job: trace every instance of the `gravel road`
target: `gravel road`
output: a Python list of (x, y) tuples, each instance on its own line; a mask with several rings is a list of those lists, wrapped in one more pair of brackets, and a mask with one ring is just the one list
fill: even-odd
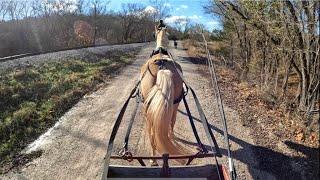
[(109, 52), (116, 51), (130, 51), (141, 48), (151, 43), (131, 43), (133, 44), (117, 45), (109, 45), (97, 47), (84, 48), (80, 49), (70, 50), (43, 54), (15, 59), (2, 62), (0, 62), (0, 71), (2, 70), (21, 67), (32, 65), (40, 65), (44, 63), (51, 62), (62, 61), (75, 58), (80, 59), (91, 59), (98, 58), (105, 55)]
[[(66, 113), (52, 129), (41, 137), (26, 150), (33, 151), (42, 150), (42, 155), (27, 164), (18, 171), (13, 171), (1, 177), (5, 179), (100, 179), (102, 174), (103, 164), (103, 160), (106, 150), (106, 145), (111, 132), (111, 127), (119, 110), (135, 84), (139, 77), (139, 71), (141, 66), (148, 58), (155, 44), (145, 44), (133, 64), (126, 67), (109, 83), (94, 93), (86, 95), (82, 100)], [(190, 86), (191, 85), (197, 94), (223, 153), (224, 157), (218, 158), (219, 162), (227, 166), (226, 150), (222, 134), (222, 124), (220, 121), (213, 93), (208, 79), (204, 77), (199, 73), (197, 65), (190, 62), (187, 53), (181, 47), (177, 49), (169, 49), (177, 62), (181, 64), (185, 78)], [(228, 122), (231, 144), (231, 148), (233, 152), (241, 152), (234, 154), (235, 160), (235, 166), (237, 170), (239, 179), (275, 179), (271, 175), (254, 168), (255, 166), (255, 157), (248, 147), (253, 141), (249, 134), (249, 130), (242, 126), (240, 122), (239, 115), (232, 108), (225, 105), (226, 114)], [(149, 155), (150, 151), (149, 144), (144, 132), (144, 125), (140, 110), (135, 121), (130, 139), (130, 150), (137, 155)], [(182, 103), (181, 102), (175, 128), (175, 133), (178, 138), (182, 139), (183, 145), (191, 151), (195, 151), (195, 140)], [(115, 153), (121, 148), (128, 123), (127, 117), (123, 123), (119, 131), (114, 150)], [(197, 121), (199, 115), (195, 112), (196, 107), (189, 94), (187, 98), (192, 113)], [(201, 127), (200, 122), (196, 121), (196, 126), (199, 132), (200, 137), (206, 145), (207, 143), (204, 131)], [(207, 158), (192, 162), (195, 164), (206, 163), (213, 163), (212, 159)], [(128, 165), (128, 163), (123, 161), (112, 161), (113, 164), (124, 164)], [(126, 112), (132, 112), (133, 105), (131, 103)], [(135, 46), (142, 46), (142, 44), (138, 44)], [(132, 161), (132, 165), (137, 164)]]

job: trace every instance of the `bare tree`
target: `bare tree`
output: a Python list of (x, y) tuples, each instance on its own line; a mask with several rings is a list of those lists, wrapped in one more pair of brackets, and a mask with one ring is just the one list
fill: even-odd
[(18, 13), (17, 9), (18, 5), (18, 1), (12, 0), (10, 0), (8, 3), (7, 7), (7, 11), (9, 15), (9, 18), (12, 20), (14, 20), (18, 17), (16, 17), (17, 15), (17, 11)]
[(106, 12), (106, 5), (110, 3), (110, 1), (109, 1), (94, 0), (89, 3), (90, 7), (91, 6), (90, 10), (89, 10), (92, 17), (93, 17), (94, 31), (94, 38), (93, 42), (94, 46), (96, 44), (97, 28), (97, 24), (98, 18)]
[[(273, 89), (273, 93), (277, 96), (278, 90), (279, 82), (282, 81), (281, 91), (282, 97), (286, 94), (290, 73), (295, 73), (299, 80), (298, 86), (295, 86), (296, 92), (296, 98), (293, 102), (297, 104), (299, 110), (308, 112), (315, 107), (316, 103), (315, 97), (319, 97), (320, 64), (319, 59), (319, 1), (226, 1), (214, 0), (205, 7), (205, 11), (209, 13), (214, 13), (225, 19), (229, 24), (229, 34), (235, 34), (239, 42), (232, 41), (233, 46), (238, 45), (240, 49), (241, 63), (240, 61), (241, 77), (245, 82), (248, 78), (249, 68), (253, 68), (252, 63), (259, 64), (261, 89)], [(285, 76), (280, 76), (281, 69), (285, 69)], [(233, 35), (228, 37), (235, 37)]]
[(119, 13), (107, 12), (106, 8), (108, 1), (100, 0), (52, 0), (48, 1), (30, 0), (5, 0), (0, 2), (0, 20), (2, 20), (0, 24), (0, 57), (23, 53), (38, 52), (81, 46), (85, 46), (100, 43), (142, 42), (151, 40), (154, 23), (148, 14), (144, 11), (145, 7), (139, 4), (128, 4), (123, 6), (123, 10)]
[(139, 21), (142, 19), (144, 7), (141, 5), (132, 3), (128, 3), (126, 4), (122, 4), (122, 10), (120, 14), (120, 16), (122, 20), (121, 21), (123, 36), (122, 38), (123, 42), (127, 43), (130, 39), (137, 29), (139, 24)]
[(154, 23), (155, 22), (156, 22), (161, 19), (164, 19), (170, 16), (170, 11), (171, 11), (170, 7), (166, 6), (167, 3), (168, 5), (168, 0), (151, 0), (149, 1), (156, 10), (152, 15)]
[(8, 1), (1, 1), (0, 4), (0, 17), (1, 15), (3, 22), (5, 19), (5, 17), (8, 12), (8, 7), (7, 9), (8, 3)]
[(85, 10), (85, 5), (86, 7), (87, 3), (85, 0), (78, 0), (76, 3), (76, 8), (77, 6), (76, 13), (80, 14), (84, 14)]

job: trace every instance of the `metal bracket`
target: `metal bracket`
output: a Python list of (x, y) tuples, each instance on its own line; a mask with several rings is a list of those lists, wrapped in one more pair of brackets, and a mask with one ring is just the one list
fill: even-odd
[(169, 162), (168, 164), (169, 154), (163, 154), (162, 156), (163, 162), (163, 166), (161, 170), (160, 177), (170, 177), (171, 172), (170, 171)]

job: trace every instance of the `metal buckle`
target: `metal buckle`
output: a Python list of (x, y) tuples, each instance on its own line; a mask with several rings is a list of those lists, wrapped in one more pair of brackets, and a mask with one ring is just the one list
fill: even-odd
[(123, 155), (124, 160), (128, 160), (126, 161), (131, 162), (133, 161), (133, 156), (131, 152), (129, 151), (125, 151)]
[(118, 153), (123, 159), (129, 161), (127, 162), (132, 162), (133, 161), (133, 157), (132, 153), (125, 148), (126, 144), (124, 142), (124, 145)]

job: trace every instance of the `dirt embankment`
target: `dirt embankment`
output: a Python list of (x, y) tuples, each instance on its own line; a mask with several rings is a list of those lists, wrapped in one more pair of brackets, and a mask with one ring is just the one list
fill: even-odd
[(85, 60), (89, 59), (91, 61), (96, 61), (109, 54), (120, 52), (129, 52), (143, 47), (151, 43), (132, 43), (134, 44), (116, 45), (109, 45), (97, 47), (94, 47), (78, 49), (73, 50), (61, 51), (51, 53), (47, 53), (34, 56), (25, 57), (12, 60), (9, 60), (4, 62), (0, 62), (0, 71), (2, 71), (10, 68), (23, 68), (21, 67), (40, 65), (46, 63), (55, 62), (59, 62), (72, 59), (78, 59)]
[[(303, 129), (291, 118), (297, 118), (291, 116), (289, 113), (280, 108), (273, 105), (257, 86), (253, 84), (243, 83), (239, 82), (238, 74), (234, 69), (227, 66), (217, 58), (214, 58), (218, 76), (218, 82), (220, 86), (224, 101), (228, 106), (234, 108), (239, 115), (241, 128), (249, 129), (249, 136), (253, 138), (253, 143), (246, 145), (253, 153), (256, 163), (250, 165), (251, 169), (258, 169), (271, 175), (278, 179), (319, 179), (319, 141), (317, 140), (319, 136), (319, 127), (317, 127), (317, 131), (306, 136), (304, 133), (307, 129)], [(207, 67), (204, 63), (206, 60), (200, 57), (201, 51), (193, 46), (191, 54), (195, 52), (198, 56), (195, 55), (192, 62), (205, 65), (200, 65), (200, 71), (205, 77), (210, 77)], [(242, 149), (242, 151), (234, 152), (235, 156), (249, 149)], [(255, 179), (260, 177), (256, 175)]]

